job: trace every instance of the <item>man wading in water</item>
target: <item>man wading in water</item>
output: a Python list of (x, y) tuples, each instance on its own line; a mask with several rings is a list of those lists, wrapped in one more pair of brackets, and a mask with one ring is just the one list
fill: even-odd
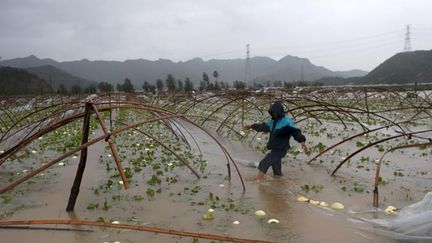
[(303, 150), (307, 153), (307, 148), (305, 144), (306, 138), (296, 126), (292, 119), (288, 118), (285, 114), (282, 104), (279, 101), (270, 106), (268, 111), (272, 119), (263, 123), (243, 126), (246, 129), (252, 129), (261, 132), (270, 132), (269, 141), (268, 139), (267, 147), (270, 151), (260, 162), (258, 166), (258, 172), (256, 176), (256, 180), (262, 179), (271, 165), (274, 176), (282, 176), (281, 163), (282, 158), (286, 155), (289, 148), (290, 148), (289, 141), (291, 136), (298, 142), (300, 143)]

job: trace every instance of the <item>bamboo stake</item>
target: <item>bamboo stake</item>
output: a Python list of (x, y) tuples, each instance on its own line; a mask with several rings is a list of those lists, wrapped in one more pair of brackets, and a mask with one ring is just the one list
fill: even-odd
[(376, 208), (378, 208), (378, 204), (379, 200), (378, 197), (379, 195), (378, 188), (380, 180), (379, 181), (380, 175), (380, 170), (383, 159), (386, 154), (393, 151), (401, 149), (417, 147), (421, 147), (432, 146), (432, 140), (431, 142), (419, 144), (414, 144), (400, 145), (402, 146), (395, 147), (387, 151), (382, 155), (377, 164), (375, 178), (374, 190), (373, 205)]
[(125, 229), (157, 233), (173, 235), (189, 237), (197, 238), (214, 240), (235, 242), (244, 243), (272, 243), (269, 241), (259, 240), (245, 239), (241, 238), (218, 235), (215, 234), (199, 233), (162, 228), (149, 226), (144, 226), (124, 224), (114, 224), (102, 222), (95, 221), (79, 220), (16, 220), (14, 221), (0, 221), (0, 225), (50, 225), (54, 224), (71, 225), (81, 225), (98, 227), (113, 228)]
[[(66, 211), (73, 211), (80, 188), (81, 183), (86, 164), (87, 158), (87, 153), (88, 147), (84, 147), (81, 151), (80, 156), (80, 160), (73, 185), (71, 189), (71, 191), (69, 199), (67, 206)], [(86, 102), (85, 111), (83, 125), (83, 129), (82, 140), (81, 144), (84, 144), (88, 142), (88, 139), (90, 126), (91, 104)]]
[(91, 105), (94, 111), (106, 137), (115, 161), (116, 165), (121, 177), (125, 189), (128, 189), (128, 181), (121, 165), (119, 156), (112, 140), (109, 136), (111, 135), (105, 125), (104, 121), (100, 115), (97, 108), (93, 102)]
[(22, 226), (0, 226), (0, 229), (6, 229), (25, 230), (44, 230), (63, 231), (68, 231), (85, 232), (95, 232), (92, 230), (81, 229), (63, 228), (45, 227), (40, 227)]

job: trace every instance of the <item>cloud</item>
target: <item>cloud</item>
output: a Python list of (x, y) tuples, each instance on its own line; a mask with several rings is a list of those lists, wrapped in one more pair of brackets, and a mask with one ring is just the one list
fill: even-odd
[[(58, 60), (95, 59), (121, 60), (139, 58), (152, 59), (167, 58), (179, 61), (199, 56), (206, 58), (243, 58), (245, 54), (245, 45), (250, 43), (252, 56), (259, 55), (279, 58), (288, 54), (310, 58), (318, 64), (334, 69), (349, 69), (356, 68), (371, 69), (390, 56), (402, 50), (404, 36), (404, 25), (409, 24), (426, 29), (432, 29), (428, 11), (432, 7), (428, 0), (410, 1), (398, 0), (374, 1), (370, 0), (358, 1), (348, 0), (284, 1), (272, 0), (266, 1), (256, 0), (242, 1), (175, 0), (153, 1), (131, 0), (126, 1), (112, 0), (75, 1), (61, 0), (1, 0), (0, 5), (0, 55), (4, 58), (11, 58), (33, 54), (42, 57), (50, 57)], [(423, 35), (415, 48), (422, 49), (431, 48), (425, 40), (431, 36)], [(382, 35), (381, 38), (362, 38), (395, 31), (397, 34)], [(346, 61), (351, 55), (355, 60)]]

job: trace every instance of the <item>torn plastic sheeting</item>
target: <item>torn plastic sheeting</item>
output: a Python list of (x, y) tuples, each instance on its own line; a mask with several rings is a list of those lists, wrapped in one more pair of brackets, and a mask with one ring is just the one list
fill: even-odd
[(422, 200), (418, 202), (403, 208), (397, 215), (397, 217), (392, 219), (362, 219), (365, 221), (373, 224), (374, 225), (383, 227), (385, 229), (379, 231), (384, 234), (393, 238), (400, 239), (432, 239), (432, 192), (428, 192)]

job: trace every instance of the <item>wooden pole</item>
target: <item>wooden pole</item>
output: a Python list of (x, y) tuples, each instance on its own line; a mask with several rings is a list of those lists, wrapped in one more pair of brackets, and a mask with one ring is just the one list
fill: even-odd
[(103, 222), (96, 221), (78, 220), (16, 220), (14, 221), (0, 221), (0, 226), (7, 225), (7, 226), (22, 225), (51, 225), (55, 224), (68, 225), (74, 225), (87, 226), (100, 227), (122, 229), (151, 232), (156, 233), (189, 237), (205, 239), (212, 240), (233, 242), (244, 243), (273, 243), (270, 241), (250, 239), (246, 239), (221, 235), (202, 233), (198, 233), (164, 228), (149, 226), (139, 225), (119, 224), (115, 224)]
[(370, 115), (368, 103), (368, 92), (366, 87), (364, 90), (364, 95), (365, 107), (367, 111), (367, 113), (368, 119)]
[[(112, 109), (109, 110), (110, 114), (110, 129), (112, 132)], [(111, 106), (111, 91), (109, 94), (109, 106)]]
[(243, 94), (242, 95), (242, 101), (241, 103), (242, 107), (242, 111), (241, 118), (242, 128), (244, 125), (244, 100), (245, 98)]
[[(73, 185), (71, 189), (71, 191), (66, 211), (73, 211), (76, 201), (77, 197), (79, 193), (80, 186), (85, 168), (86, 164), (88, 147), (84, 147), (81, 151), (80, 156), (80, 161), (78, 167)], [(91, 104), (86, 102), (85, 111), (83, 125), (82, 141), (81, 144), (84, 144), (88, 142), (88, 140), (90, 124)]]
[(97, 108), (93, 102), (91, 105), (94, 111), (106, 137), (106, 141), (107, 141), (109, 145), (115, 161), (116, 165), (121, 177), (125, 189), (128, 189), (128, 182), (120, 162), (120, 158), (119, 156), (112, 140), (110, 137), (111, 135), (107, 128), (106, 129), (105, 123), (103, 119), (99, 113)]

